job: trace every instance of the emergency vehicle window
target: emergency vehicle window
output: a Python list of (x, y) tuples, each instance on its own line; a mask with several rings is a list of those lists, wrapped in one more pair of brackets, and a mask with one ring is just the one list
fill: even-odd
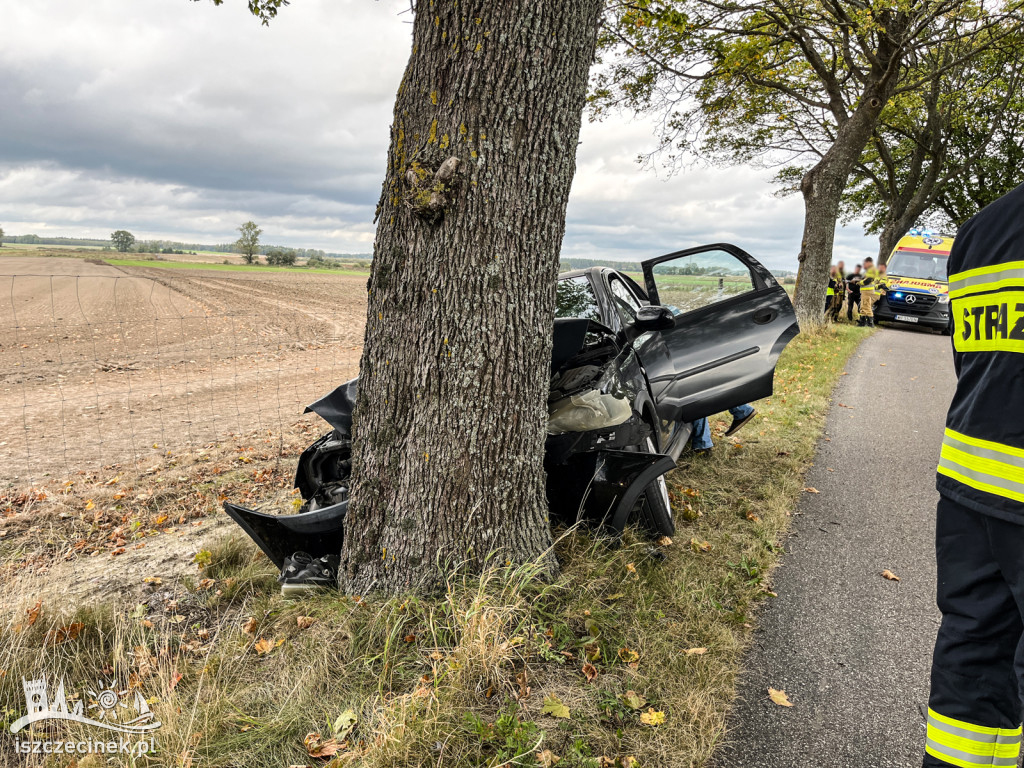
[(555, 317), (560, 318), (581, 318), (593, 320), (598, 322), (602, 321), (597, 299), (589, 280), (586, 276), (560, 279), (557, 284), (556, 303), (556, 310)]
[(753, 278), (747, 266), (733, 255), (724, 251), (710, 250), (662, 262), (653, 267), (653, 276), (660, 302), (678, 314), (691, 312), (754, 290)]
[(899, 250), (890, 257), (887, 268), (890, 275), (912, 278), (947, 281), (947, 269), (948, 255), (935, 253), (917, 253)]

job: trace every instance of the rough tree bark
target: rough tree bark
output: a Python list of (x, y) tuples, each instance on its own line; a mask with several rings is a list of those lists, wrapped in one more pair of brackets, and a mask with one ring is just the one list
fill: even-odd
[(868, 143), (885, 105), (892, 97), (897, 84), (903, 50), (899, 43), (908, 23), (905, 14), (882, 14), (887, 34), (881, 37), (873, 62), (866, 77), (856, 108), (848, 112), (841, 97), (839, 85), (831, 74), (823, 70), (820, 74), (830, 96), (830, 108), (837, 125), (835, 140), (822, 159), (802, 177), (801, 186), (805, 209), (805, 219), (794, 298), (798, 320), (806, 330), (824, 322), (822, 306), (826, 293), (835, 232), (843, 193), (854, 167)]
[(555, 280), (590, 64), (593, 59), (602, 0), (420, 0), (415, 11), (412, 54), (397, 96), (368, 291), (367, 327), (354, 425), (353, 479), (342, 554), (341, 586), (351, 593), (431, 588), (438, 576), (438, 564), (467, 561), (476, 568), (495, 550), (503, 563), (544, 558), (554, 572), (543, 463)]

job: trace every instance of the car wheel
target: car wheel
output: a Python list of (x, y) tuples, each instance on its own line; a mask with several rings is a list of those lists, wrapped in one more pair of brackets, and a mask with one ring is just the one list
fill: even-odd
[[(630, 522), (635, 523), (653, 536), (670, 536), (675, 532), (675, 528), (667, 486), (667, 482), (664, 475), (660, 476), (647, 485), (630, 516)], [(648, 436), (645, 440), (637, 449), (642, 452), (653, 454), (657, 452), (652, 437)]]

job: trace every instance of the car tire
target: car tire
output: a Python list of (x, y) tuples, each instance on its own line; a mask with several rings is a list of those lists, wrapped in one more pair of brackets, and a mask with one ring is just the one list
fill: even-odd
[[(646, 486), (643, 493), (638, 500), (630, 516), (629, 522), (636, 524), (646, 532), (655, 537), (672, 535), (675, 531), (675, 527), (665, 475), (661, 475)], [(657, 453), (652, 436), (648, 436), (642, 444), (636, 448), (639, 452), (650, 453)]]

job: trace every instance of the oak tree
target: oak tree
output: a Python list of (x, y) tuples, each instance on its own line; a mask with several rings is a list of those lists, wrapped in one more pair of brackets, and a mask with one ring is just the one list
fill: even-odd
[(263, 231), (252, 221), (247, 221), (238, 228), (241, 236), (235, 243), (235, 247), (247, 264), (255, 264), (259, 263), (259, 238)]
[[(1024, 106), (1024, 48), (1017, 34), (990, 46), (983, 35), (945, 49), (938, 47), (926, 52), (918, 65), (922, 73), (944, 70), (918, 90), (896, 98), (886, 107), (863, 155), (855, 167), (842, 204), (845, 220), (866, 219), (865, 231), (879, 236), (878, 262), (885, 262), (901, 237), (914, 225), (926, 223), (944, 229), (957, 227), (986, 205), (1017, 185), (1021, 158), (1020, 135)], [(964, 47), (982, 45), (988, 48), (979, 56), (963, 57)], [(956, 216), (942, 216), (943, 205), (956, 206)], [(943, 65), (959, 57), (964, 63), (947, 69)]]
[(112, 243), (117, 251), (123, 253), (127, 252), (135, 244), (136, 240), (135, 236), (131, 232), (124, 230), (117, 230), (111, 234), (110, 238)]
[(469, 0), (421, 3), (415, 3), (411, 53), (396, 99), (368, 288), (367, 322), (354, 424), (352, 480), (342, 556), (341, 586), (357, 593), (430, 587), (438, 581), (440, 563), (461, 563), (477, 569), (496, 553), (500, 562), (538, 561), (554, 572), (543, 465), (556, 276), (580, 126), (603, 0)]

